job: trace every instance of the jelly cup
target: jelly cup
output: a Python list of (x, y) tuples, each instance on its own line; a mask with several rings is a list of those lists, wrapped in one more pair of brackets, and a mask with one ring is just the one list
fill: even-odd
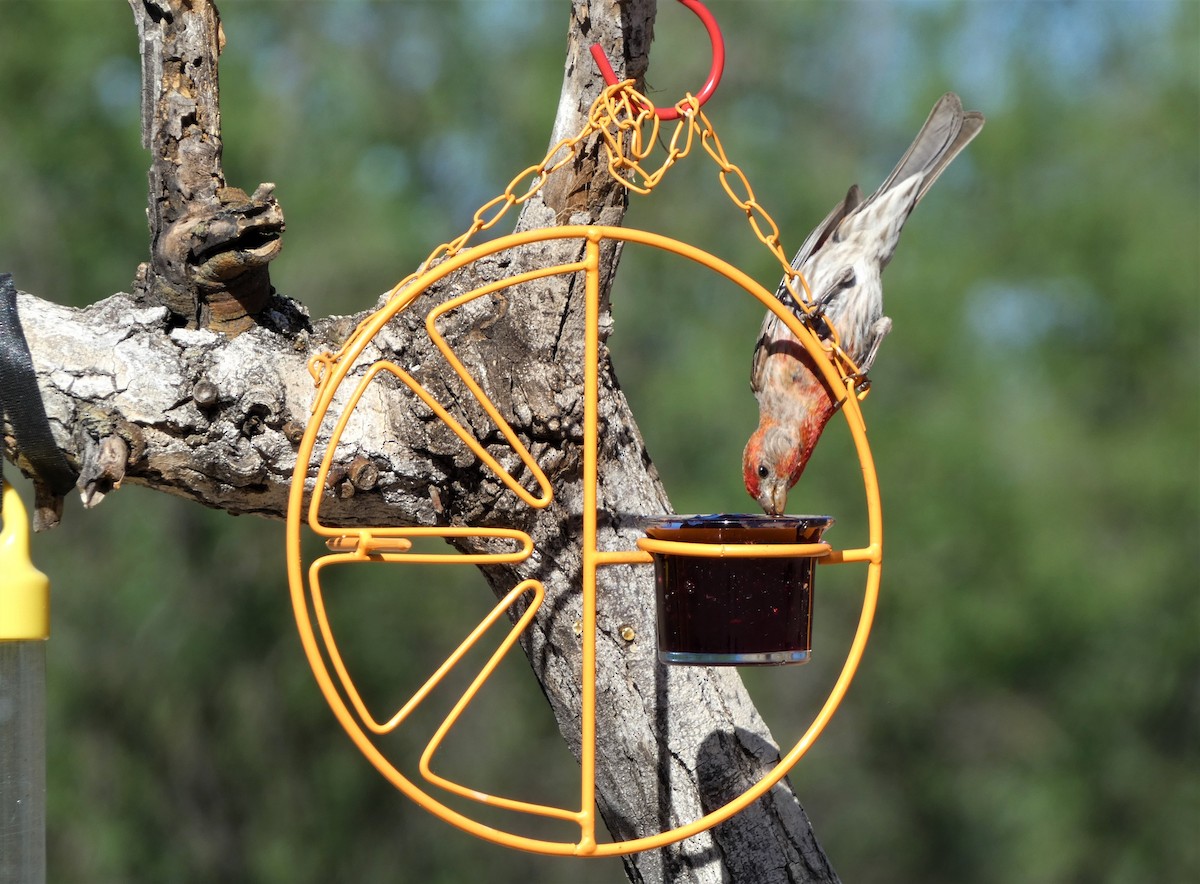
[[(655, 567), (659, 658), (663, 663), (706, 665), (773, 665), (806, 663), (810, 657), (815, 562), (829, 551), (820, 536), (835, 520), (828, 516), (771, 516), (752, 514), (715, 514), (707, 515), (680, 515), (646, 520), (645, 529)], [(797, 554), (771, 554), (770, 546), (811, 544)], [(703, 546), (655, 549), (655, 540)], [(758, 556), (752, 546), (764, 546), (763, 554)]]

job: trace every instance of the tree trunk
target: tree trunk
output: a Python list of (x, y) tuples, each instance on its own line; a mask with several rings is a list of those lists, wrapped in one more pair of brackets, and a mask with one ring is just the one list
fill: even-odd
[[(21, 294), (19, 307), (55, 438), (80, 475), (84, 503), (95, 505), (120, 481), (139, 483), (229, 511), (283, 518), (299, 442), (314, 394), (307, 359), (338, 348), (362, 316), (310, 320), (302, 306), (271, 291), (266, 266), (277, 252), (284, 219), (266, 184), (249, 196), (226, 185), (221, 170), (216, 58), (223, 40), (216, 10), (208, 0), (131, 0), (143, 51), (143, 133), (153, 153), (149, 201), (152, 251), (132, 294), (119, 293), (80, 311)], [(547, 598), (522, 643), (567, 741), (579, 753), (579, 548), (570, 542), (581, 514), (583, 294), (560, 278), (527, 285), (528, 298), (482, 298), (455, 312), (441, 327), (447, 339), (538, 460), (554, 487), (555, 502), (543, 511), (521, 506), (432, 414), (409, 401), (361, 403), (354, 450), (346, 453), (325, 491), (325, 520), (349, 524), (436, 525), (511, 525), (529, 533), (544, 554), (536, 561), (488, 569), (486, 576), (498, 594), (533, 576), (545, 583)], [(638, 838), (689, 822), (746, 790), (775, 764), (779, 751), (733, 670), (661, 666), (655, 656), (652, 571), (647, 567), (619, 566), (601, 570), (598, 621), (597, 804), (614, 840)], [(629, 856), (625, 865), (631, 882), (787, 882), (836, 880), (786, 779), (747, 810), (711, 831), (670, 847)], [(639, 534), (632, 516), (664, 514), (671, 509), (601, 343), (599, 548), (632, 549)], [(587, 51), (597, 41), (628, 77), (640, 78), (647, 66), (655, 4), (650, 0), (576, 0), (572, 13), (562, 96), (550, 143), (578, 132), (603, 83)], [(566, 223), (619, 225), (626, 196), (606, 170), (601, 146), (593, 141), (522, 207), (519, 229)], [(467, 399), (438, 365), (420, 328), (425, 311), (420, 303), (387, 326), (377, 344), (400, 363), (431, 366), (421, 381), (473, 419)], [(421, 299), (427, 305), (514, 271), (495, 260), (474, 264), (469, 282), (453, 275)], [(582, 245), (565, 240), (534, 244), (512, 258), (526, 267), (576, 259)], [(602, 276), (602, 327), (620, 248), (609, 246)], [(7, 425), (4, 453), (22, 465)]]

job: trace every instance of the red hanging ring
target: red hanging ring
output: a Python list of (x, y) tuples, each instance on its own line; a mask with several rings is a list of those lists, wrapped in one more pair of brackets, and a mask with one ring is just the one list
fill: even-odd
[[(698, 110), (714, 92), (722, 76), (725, 59), (725, 50), (722, 34), (712, 13), (698, 0), (678, 0), (685, 6), (694, 12), (704, 24), (712, 46), (712, 63), (708, 77), (694, 99), (694, 110)], [(612, 67), (600, 45), (595, 43), (589, 48), (606, 83), (611, 86), (619, 82)], [(660, 120), (669, 121), (679, 119), (680, 113), (676, 107), (658, 108), (654, 111)]]

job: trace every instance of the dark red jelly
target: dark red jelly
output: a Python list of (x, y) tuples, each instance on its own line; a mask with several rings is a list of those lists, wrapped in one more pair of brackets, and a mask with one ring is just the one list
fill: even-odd
[[(807, 662), (810, 654), (815, 557), (710, 557), (653, 553), (656, 575), (659, 658), (662, 662), (708, 665), (766, 665)], [(715, 515), (669, 517), (649, 523), (645, 532), (652, 539), (707, 544), (815, 544), (834, 520), (827, 516)]]

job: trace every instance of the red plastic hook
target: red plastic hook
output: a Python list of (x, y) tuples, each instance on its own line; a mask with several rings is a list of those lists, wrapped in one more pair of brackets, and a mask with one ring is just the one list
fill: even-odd
[[(708, 34), (712, 48), (712, 63), (708, 77), (695, 97), (695, 109), (698, 110), (713, 94), (722, 76), (725, 59), (725, 51), (723, 37), (715, 19), (710, 11), (698, 0), (678, 0), (686, 7), (695, 13), (703, 23)], [(593, 44), (590, 49), (592, 55), (606, 83), (611, 86), (619, 82), (600, 44)], [(668, 121), (677, 120), (681, 113), (674, 107), (656, 109), (655, 113), (660, 120)]]

